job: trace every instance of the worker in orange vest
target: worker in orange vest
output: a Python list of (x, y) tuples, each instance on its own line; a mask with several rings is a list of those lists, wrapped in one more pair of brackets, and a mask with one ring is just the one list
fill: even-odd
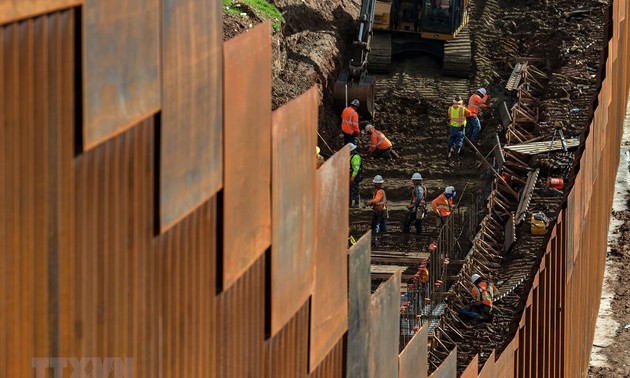
[(454, 208), (453, 199), (456, 195), (455, 187), (451, 186), (447, 186), (442, 194), (436, 198), (431, 202), (432, 207), (434, 211), (439, 217), (443, 225), (445, 222), (445, 218), (449, 216)]
[(351, 100), (350, 106), (346, 107), (343, 111), (341, 116), (342, 120), (341, 128), (344, 138), (344, 146), (348, 143), (356, 144), (355, 140), (355, 136), (360, 134), (359, 123), (359, 119), (358, 110), (360, 103), (358, 99)]
[(461, 314), (471, 319), (478, 321), (492, 321), (493, 317), (491, 312), (493, 307), (493, 302), (498, 293), (498, 290), (496, 286), (478, 274), (472, 274), (471, 279), (473, 286), (471, 293), (474, 299), (467, 305), (463, 306), (460, 310)]
[(365, 202), (366, 206), (372, 206), (373, 210), (373, 213), (371, 225), (372, 231), (376, 234), (380, 232), (387, 232), (386, 217), (387, 219), (387, 203), (386, 194), (383, 188), (384, 181), (381, 175), (376, 175), (373, 180), (373, 183), (375, 187), (375, 191), (372, 200), (367, 201)]
[(422, 233), (422, 220), (425, 214), (426, 187), (423, 184), (423, 179), (420, 173), (416, 172), (411, 177), (414, 187), (411, 194), (411, 200), (407, 207), (409, 211), (406, 215), (403, 221), (403, 233), (410, 233), (411, 222), (413, 222), (418, 235)]
[(473, 142), (477, 140), (480, 134), (481, 129), (481, 125), (478, 116), (481, 108), (487, 108), (486, 102), (488, 101), (489, 97), (485, 88), (479, 88), (469, 99), (467, 108), (471, 115), (467, 117), (467, 121), (466, 136)]
[(460, 154), (464, 139), (465, 134), (466, 120), (471, 114), (463, 105), (463, 101), (460, 96), (454, 96), (453, 105), (448, 108), (448, 112), (450, 127), (449, 139), (447, 148), (448, 150), (448, 158), (450, 158), (455, 151)]
[(385, 157), (392, 159), (391, 153), (392, 149), (392, 144), (390, 140), (381, 132), (375, 129), (373, 125), (369, 124), (365, 126), (365, 131), (369, 134), (371, 134), (371, 142), (370, 146), (368, 150), (368, 154), (374, 158)]

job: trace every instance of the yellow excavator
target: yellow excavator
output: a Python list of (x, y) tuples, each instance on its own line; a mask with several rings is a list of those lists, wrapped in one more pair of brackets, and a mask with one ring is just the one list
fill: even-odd
[(357, 38), (353, 42), (351, 54), (347, 71), (342, 72), (335, 84), (334, 91), (335, 104), (340, 108), (347, 105), (348, 101), (357, 98), (361, 103), (359, 110), (362, 115), (370, 116), (374, 115), (374, 95), (376, 78), (368, 73), (388, 73), (391, 68), (392, 55), (408, 52), (423, 52), (437, 57), (442, 63), (443, 75), (467, 78), (471, 70), (471, 43), (467, 25), (469, 20), (469, 0), (364, 0), (362, 4)]

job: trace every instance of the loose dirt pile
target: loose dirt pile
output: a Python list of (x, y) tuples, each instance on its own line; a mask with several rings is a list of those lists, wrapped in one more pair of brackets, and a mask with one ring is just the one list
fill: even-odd
[[(273, 73), (272, 92), (273, 110), (306, 91), (316, 83), (319, 87), (323, 106), (320, 112), (320, 125), (322, 130), (329, 130), (331, 123), (339, 123), (332, 108), (332, 84), (336, 79), (337, 73), (343, 64), (343, 58), (347, 47), (346, 42), (358, 16), (360, 5), (360, 0), (276, 0), (271, 1), (281, 12), (286, 22), (280, 31), (273, 34), (273, 56), (272, 69)], [(260, 20), (250, 8), (243, 4), (238, 4), (246, 16), (224, 15), (224, 41), (256, 25)]]

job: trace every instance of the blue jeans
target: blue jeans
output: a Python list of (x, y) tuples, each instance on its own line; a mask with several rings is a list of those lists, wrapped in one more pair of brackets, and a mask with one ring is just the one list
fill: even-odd
[(463, 146), (464, 136), (464, 127), (453, 127), (451, 126), (449, 139), (448, 142), (448, 149), (449, 151), (452, 146), (455, 146), (457, 150)]
[(411, 211), (406, 214), (406, 217), (403, 224), (403, 232), (406, 233), (410, 233), (411, 222), (412, 223), (413, 222), (416, 230), (416, 234), (420, 235), (421, 233), (422, 235), (422, 221), (417, 219), (416, 218), (416, 213), (415, 211)]
[(464, 315), (471, 319), (475, 319), (483, 314), (487, 316), (490, 314), (490, 308), (482, 303), (473, 303), (463, 306), (460, 310), (460, 314)]
[(476, 116), (467, 117), (467, 119), (466, 136), (472, 141), (476, 141), (478, 139), (481, 129), (481, 127), (479, 119), (477, 116)]
[(383, 232), (387, 232), (387, 227), (385, 219), (385, 211), (383, 210), (381, 211), (375, 211), (373, 214), (371, 225), (372, 230), (375, 234)]

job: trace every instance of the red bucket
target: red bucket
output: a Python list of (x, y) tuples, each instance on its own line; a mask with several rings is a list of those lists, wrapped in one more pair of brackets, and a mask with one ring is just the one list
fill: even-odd
[(564, 186), (564, 182), (562, 178), (555, 178), (549, 177), (547, 180), (547, 187), (549, 188), (553, 188), (557, 189), (562, 190)]

